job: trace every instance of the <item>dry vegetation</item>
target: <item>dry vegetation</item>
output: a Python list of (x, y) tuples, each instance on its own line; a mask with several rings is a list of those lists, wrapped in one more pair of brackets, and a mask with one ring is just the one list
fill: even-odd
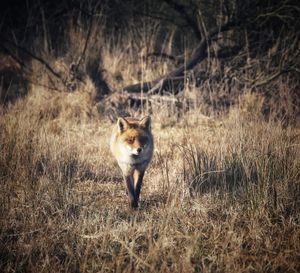
[(5, 111), (1, 119), (1, 272), (56, 272), (60, 271), (73, 272), (198, 272), (294, 272), (300, 271), (300, 243), (299, 210), (300, 179), (299, 130), (289, 127), (283, 127), (279, 121), (265, 121), (256, 111), (250, 113), (254, 95), (244, 96), (239, 106), (231, 109), (229, 115), (217, 119), (205, 117), (197, 110), (191, 111), (176, 123), (162, 114), (154, 114), (155, 155), (146, 175), (142, 196), (141, 208), (136, 212), (129, 209), (119, 170), (109, 153), (108, 142), (112, 124), (104, 117), (99, 118), (89, 104), (89, 98), (83, 91), (66, 95), (54, 94), (35, 87), (26, 98), (19, 100)]
[[(109, 151), (109, 138), (113, 124), (107, 111), (105, 101), (95, 102), (97, 95), (95, 84), (89, 77), (84, 77), (82, 82), (77, 82), (76, 92), (67, 93), (49, 88), (53, 83), (47, 69), (35, 60), (30, 63), (29, 93), (0, 108), (0, 272), (300, 272), (300, 133), (299, 124), (282, 119), (282, 110), (287, 117), (295, 117), (298, 109), (289, 84), (284, 77), (279, 77), (272, 88), (281, 87), (273, 98), (252, 92), (245, 87), (234, 99), (231, 107), (215, 112), (205, 103), (205, 90), (213, 100), (222, 95), (230, 96), (228, 82), (222, 81), (216, 86), (213, 81), (197, 86), (193, 83), (186, 84), (183, 95), (195, 104), (178, 108), (176, 102), (160, 100), (139, 110), (128, 107), (121, 110), (135, 116), (139, 116), (152, 111), (155, 146), (154, 157), (145, 175), (140, 207), (137, 211), (129, 209), (120, 171)], [(113, 90), (135, 82), (151, 80), (166, 73), (175, 64), (169, 61), (146, 61), (136, 57), (136, 52), (140, 53), (149, 45), (145, 39), (134, 45), (134, 34), (128, 34), (127, 41), (114, 39), (107, 43), (97, 34), (104, 30), (95, 27), (92, 32), (94, 47), (88, 47), (86, 60), (101, 60), (98, 71)], [(51, 65), (64, 76), (64, 66), (69, 67), (73, 56), (79, 56), (85, 41), (86, 28), (76, 28), (70, 24), (66, 37), (65, 46), (71, 49), (59, 57), (49, 54), (42, 55)], [(36, 52), (45, 52), (48, 45), (46, 40), (37, 42)], [(154, 41), (157, 29), (154, 25), (149, 40)], [(89, 64), (84, 60), (83, 71), (88, 70)], [(163, 43), (167, 49), (171, 42), (166, 39)], [(101, 28), (101, 17), (95, 25)], [(223, 90), (219, 92), (207, 92), (214, 89)], [(101, 48), (101, 55), (93, 48)], [(41, 45), (45, 46), (44, 50), (38, 50)], [(266, 116), (266, 103), (269, 111)]]

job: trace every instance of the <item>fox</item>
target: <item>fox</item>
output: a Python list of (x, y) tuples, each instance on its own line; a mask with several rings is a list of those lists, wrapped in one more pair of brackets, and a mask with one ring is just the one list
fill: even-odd
[(154, 149), (153, 136), (151, 130), (151, 116), (146, 116), (141, 119), (130, 117), (119, 117), (116, 125), (112, 132), (110, 143), (110, 149), (118, 164), (122, 172), (125, 186), (129, 200), (130, 207), (134, 209), (138, 208), (138, 205), (145, 171), (149, 164), (152, 158)]

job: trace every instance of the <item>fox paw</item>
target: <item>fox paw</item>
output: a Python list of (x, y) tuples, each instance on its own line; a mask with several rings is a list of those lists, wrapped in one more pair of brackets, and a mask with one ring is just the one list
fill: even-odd
[(131, 201), (130, 204), (131, 208), (136, 209), (138, 208), (138, 202), (134, 200), (135, 201)]

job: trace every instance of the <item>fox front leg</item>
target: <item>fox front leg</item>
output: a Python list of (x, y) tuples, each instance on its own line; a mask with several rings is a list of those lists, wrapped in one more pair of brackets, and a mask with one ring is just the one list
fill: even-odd
[(124, 180), (127, 190), (128, 195), (130, 202), (130, 206), (133, 208), (137, 208), (138, 206), (138, 202), (136, 197), (136, 193), (135, 193), (133, 177), (130, 175), (126, 175), (128, 176), (124, 176)]
[(144, 173), (144, 171), (138, 171), (137, 169), (134, 173), (135, 187), (135, 193), (137, 201), (138, 204), (141, 189), (143, 181)]

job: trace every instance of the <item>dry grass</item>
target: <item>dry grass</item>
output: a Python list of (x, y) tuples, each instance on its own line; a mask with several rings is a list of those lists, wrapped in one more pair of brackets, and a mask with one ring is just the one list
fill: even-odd
[(1, 158), (0, 162), (1, 186), (1, 260), (0, 267), (2, 272), (159, 272), (294, 272), (300, 271), (300, 253), (299, 205), (300, 181), (299, 130), (289, 127), (283, 128), (279, 122), (264, 121), (257, 110), (250, 112), (251, 102), (260, 100), (247, 95), (226, 117), (216, 119), (205, 117), (195, 110), (188, 113), (177, 123), (161, 114), (154, 115), (155, 155), (145, 177), (141, 206), (137, 212), (128, 208), (120, 172), (109, 153), (108, 142), (112, 124), (103, 117), (99, 117), (89, 102), (91, 94), (85, 91), (65, 95), (33, 89), (28, 96), (6, 109), (1, 118)]
[[(161, 104), (154, 108), (153, 121), (153, 131), (155, 139), (155, 155), (145, 176), (140, 209), (135, 212), (129, 209), (119, 169), (109, 152), (108, 144), (112, 125), (106, 116), (99, 114), (94, 104), (95, 88), (89, 78), (85, 78), (86, 83), (73, 93), (50, 91), (38, 85), (31, 86), (29, 94), (4, 108), (0, 108), (0, 272), (300, 272), (300, 148), (300, 129), (272, 119), (272, 114), (267, 121), (263, 116), (264, 98), (247, 92), (228, 113), (217, 117), (203, 115), (206, 106), (175, 115), (178, 109)], [(153, 79), (169, 71), (172, 64), (166, 62), (162, 65), (145, 62), (130, 50), (137, 39), (132, 39), (126, 44), (123, 40), (103, 41), (100, 28), (95, 27), (92, 33), (93, 47), (88, 48), (85, 58), (94, 60), (104, 72), (102, 76), (114, 90), (131, 83)], [(50, 53), (43, 56), (59, 72), (61, 62), (68, 68), (72, 60), (81, 55), (87, 31), (70, 27), (66, 44), (69, 56), (54, 58)], [(32, 62), (32, 77), (47, 86), (52, 85), (46, 72), (40, 64)], [(225, 84), (219, 88), (202, 86), (188, 94), (201, 104), (203, 90), (229, 89)], [(140, 50), (153, 51), (154, 47), (141, 39)], [(171, 52), (171, 36), (164, 41), (165, 47)], [(291, 101), (286, 100), (286, 111), (294, 112)], [(101, 55), (92, 49), (102, 48)], [(101, 22), (95, 22), (95, 26), (101, 28)], [(140, 114), (131, 110), (132, 115)]]

